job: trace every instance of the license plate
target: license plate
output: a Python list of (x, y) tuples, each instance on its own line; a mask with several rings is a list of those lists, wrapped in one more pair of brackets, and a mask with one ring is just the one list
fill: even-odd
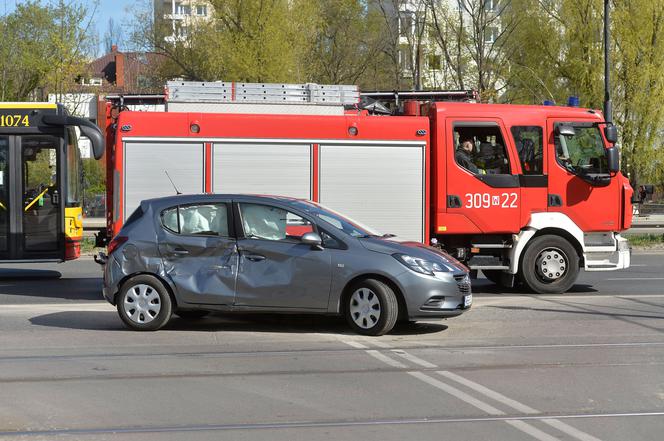
[(472, 294), (470, 294), (465, 296), (464, 297), (464, 308), (467, 308), (471, 306), (472, 304)]

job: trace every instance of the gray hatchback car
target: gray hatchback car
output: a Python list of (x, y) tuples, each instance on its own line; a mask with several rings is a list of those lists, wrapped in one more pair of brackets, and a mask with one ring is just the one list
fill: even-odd
[(185, 318), (200, 318), (212, 311), (225, 311), (342, 314), (357, 333), (368, 335), (381, 335), (390, 331), (398, 320), (436, 319), (458, 316), (471, 307), (472, 297), (468, 270), (449, 255), (420, 243), (395, 241), (388, 235), (381, 235), (331, 210), (310, 201), (276, 196), (232, 195), (181, 195), (143, 201), (108, 247), (109, 256), (102, 256), (104, 271), (103, 295), (116, 308), (125, 325), (136, 330), (157, 330), (166, 324), (173, 313)]

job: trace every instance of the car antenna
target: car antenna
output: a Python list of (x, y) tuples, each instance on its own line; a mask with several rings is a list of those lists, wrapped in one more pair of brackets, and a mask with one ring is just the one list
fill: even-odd
[(176, 192), (177, 195), (181, 195), (182, 194), (178, 189), (174, 183), (170, 176), (166, 170), (164, 170), (164, 172), (168, 178)]

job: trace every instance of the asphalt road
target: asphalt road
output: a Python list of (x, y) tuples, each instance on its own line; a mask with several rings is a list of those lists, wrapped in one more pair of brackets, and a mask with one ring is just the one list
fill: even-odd
[(475, 303), (471, 311), (453, 320), (402, 325), (386, 337), (370, 338), (352, 335), (342, 320), (334, 318), (245, 315), (241, 316), (214, 316), (194, 323), (174, 318), (163, 332), (137, 333), (125, 330), (112, 306), (100, 300), (98, 270), (92, 260), (0, 270), (0, 439), (161, 440), (307, 440), (318, 439), (441, 440), (662, 440), (664, 429), (664, 254), (633, 255), (633, 267), (627, 271), (583, 274), (569, 294), (536, 296), (516, 291), (503, 293), (482, 278), (474, 283)]

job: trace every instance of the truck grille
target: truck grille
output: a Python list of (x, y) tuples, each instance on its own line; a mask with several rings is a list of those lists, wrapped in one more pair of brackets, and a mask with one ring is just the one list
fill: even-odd
[(459, 275), (455, 275), (454, 278), (456, 280), (459, 290), (462, 294), (466, 294), (471, 293), (471, 286), (470, 277), (466, 274), (461, 274)]

